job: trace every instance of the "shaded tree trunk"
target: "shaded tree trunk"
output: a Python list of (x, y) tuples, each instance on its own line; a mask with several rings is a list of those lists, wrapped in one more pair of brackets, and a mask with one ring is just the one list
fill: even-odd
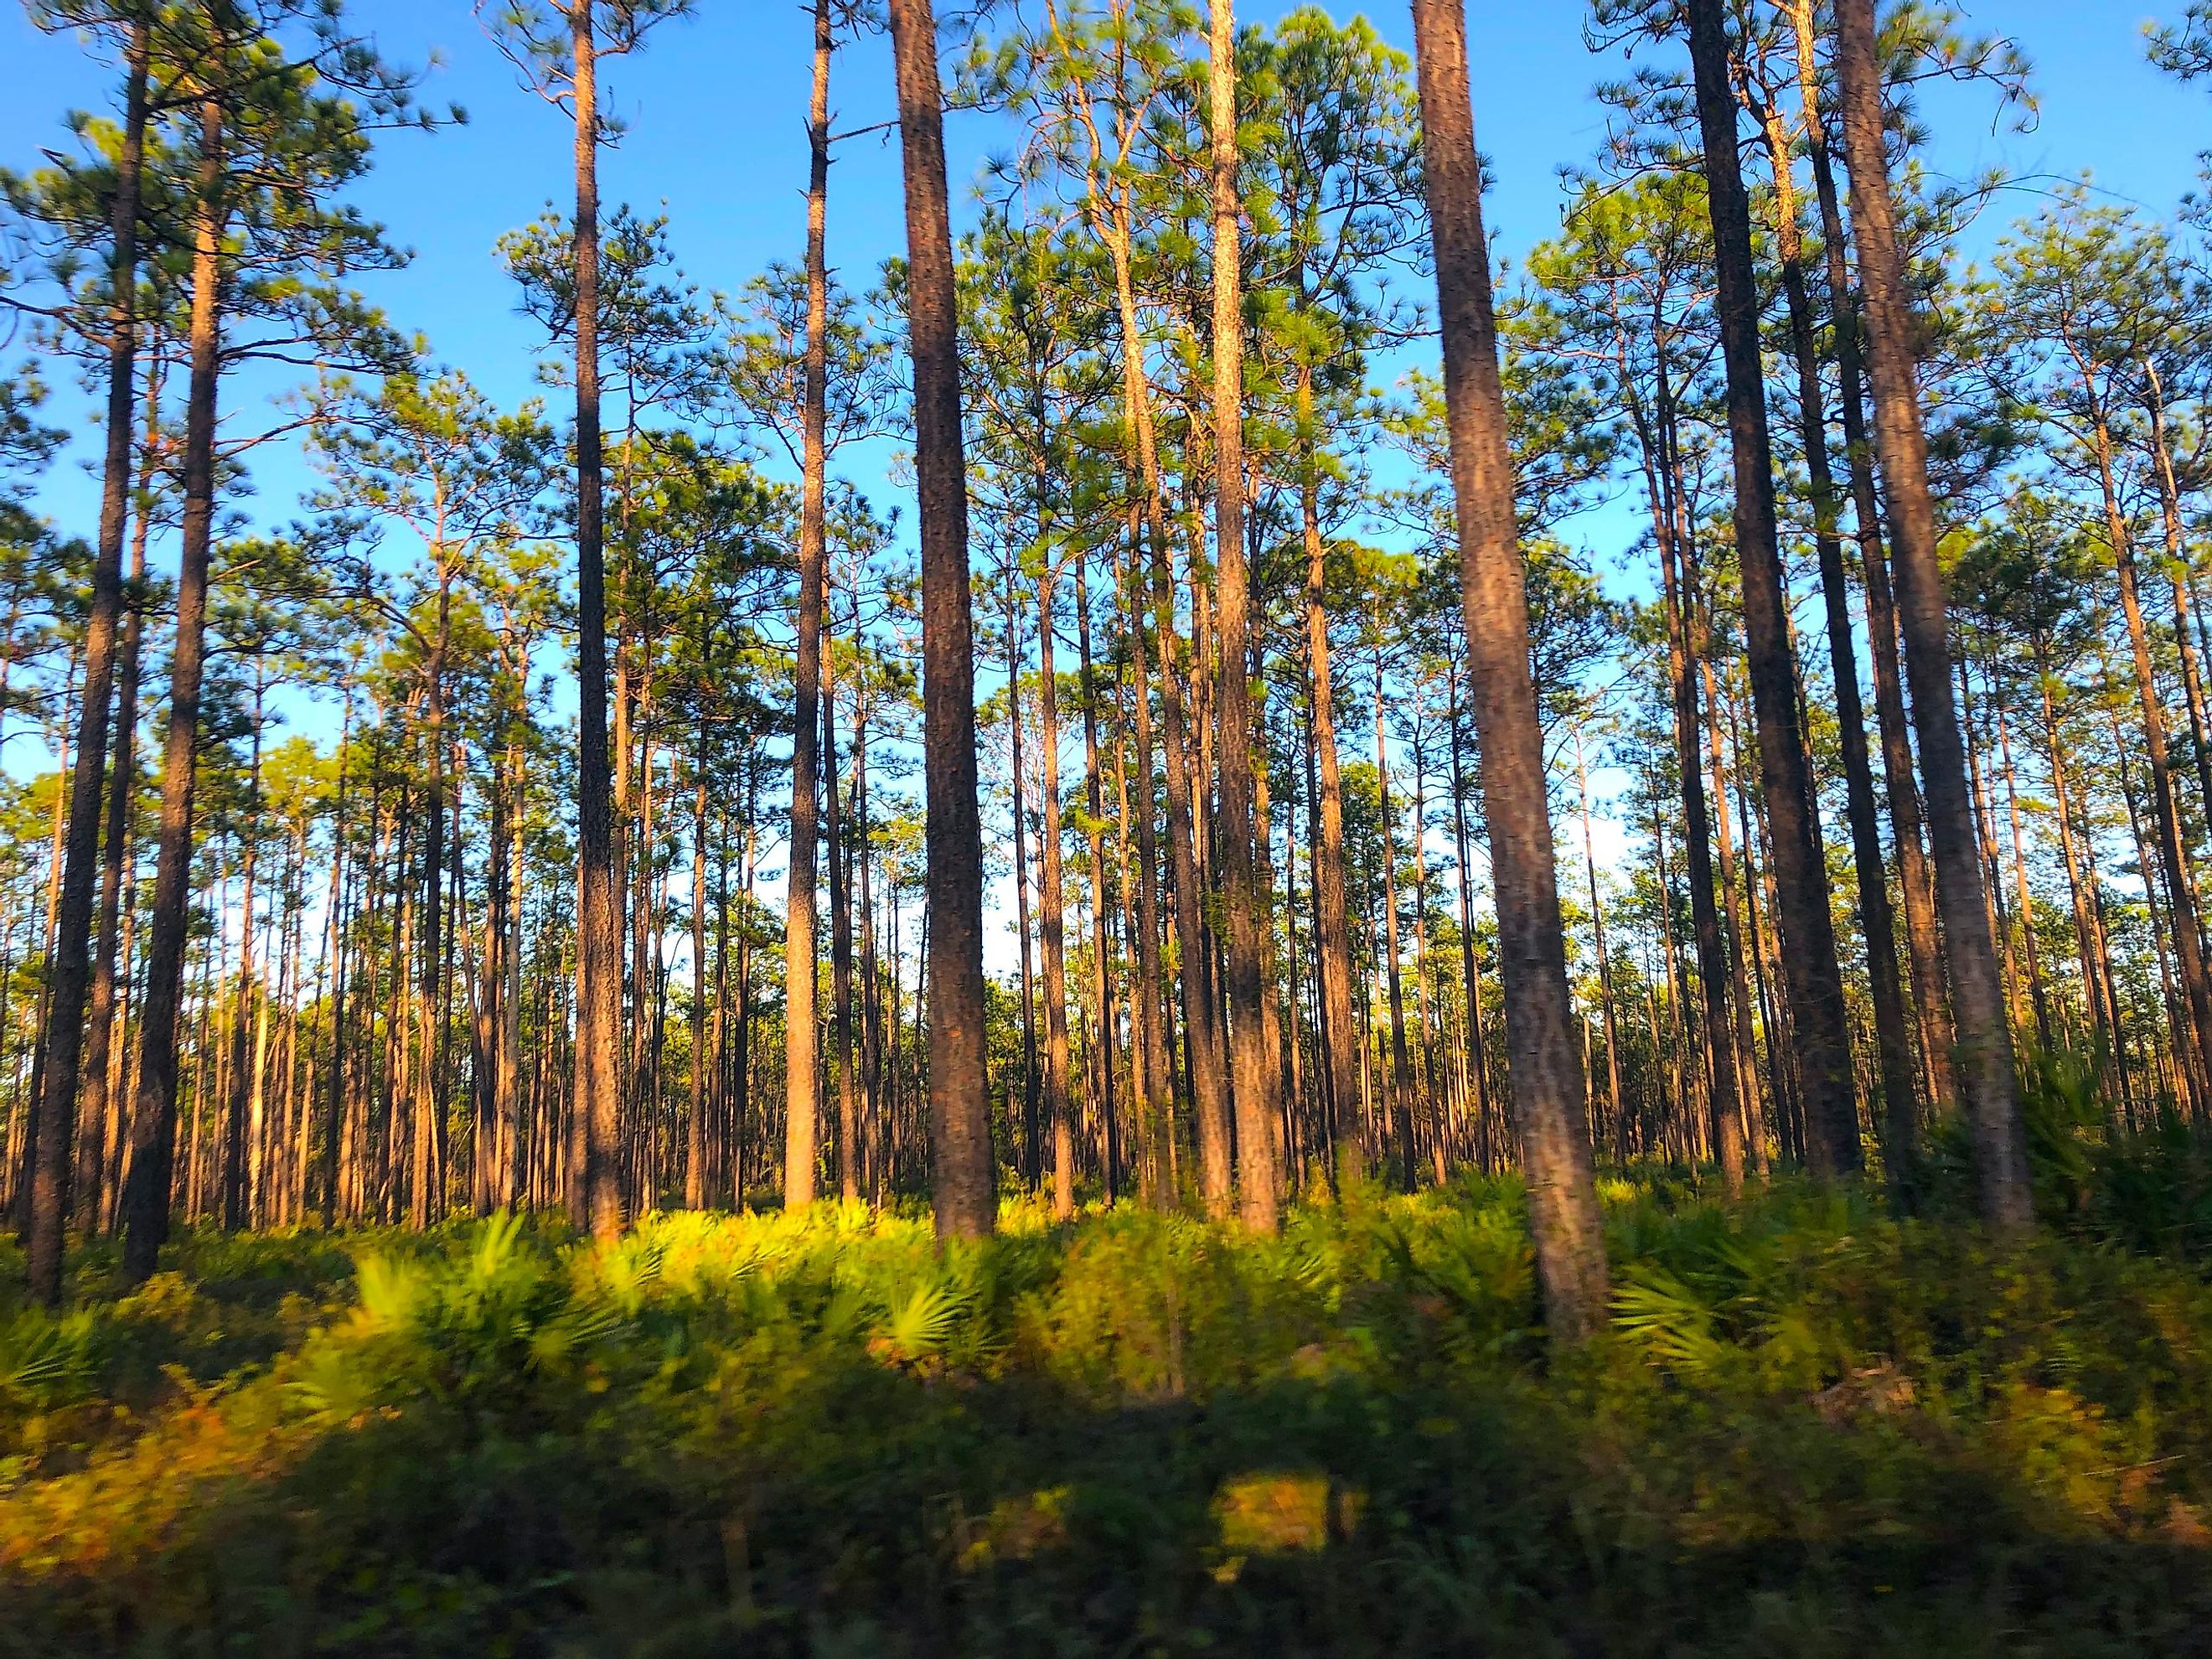
[(1052, 1142), (1052, 1200), (1054, 1218), (1064, 1220), (1073, 1216), (1075, 1154), (1070, 1079), (1070, 1048), (1066, 1001), (1064, 898), (1060, 791), (1058, 694), (1054, 657), (1054, 577), (1049, 572), (1041, 582), (1039, 595), (1039, 709), (1042, 817), (1041, 860), (1041, 929), (1045, 1030), (1044, 1093)]
[(83, 650), (83, 678), (73, 765), (69, 781), (69, 827), (62, 867), (54, 954), (50, 958), (42, 1085), (30, 1119), (33, 1152), (27, 1266), (31, 1294), (50, 1307), (59, 1304), (84, 1036), (106, 760), (116, 649), (123, 603), (123, 553), (135, 440), (138, 210), (146, 127), (151, 22), (145, 14), (131, 25), (126, 48), (125, 111), (112, 204), (106, 427), (102, 495)]
[(1796, 1070), (1808, 1120), (1808, 1164), (1815, 1175), (1831, 1178), (1854, 1174), (1863, 1163), (1843, 991), (1793, 653), (1788, 635), (1787, 602), (1776, 523), (1775, 492), (1759, 326), (1760, 306), (1752, 251), (1749, 212), (1738, 153), (1737, 106), (1730, 82), (1723, 0), (1687, 0), (1688, 30), (1712, 226), (1735, 483), (1735, 524), (1763, 794), (1771, 831)]
[(1887, 1165), (1894, 1173), (1908, 1167), (1918, 1117), (1917, 1088), (1895, 944), (1895, 930), (1880, 834), (1839, 526), (1839, 506), (1828, 452), (1825, 405), (1788, 136), (1778, 111), (1765, 110), (1761, 122), (1775, 180), (1774, 211), (1800, 410), (1800, 431), (1814, 520), (1814, 538), (1824, 602), (1838, 732), (1846, 784), (1846, 807), (1883, 1094), (1882, 1139)]
[(1929, 814), (1962, 1071), (1984, 1218), (2000, 1231), (2023, 1231), (2032, 1222), (2032, 1206), (2010, 1031), (2006, 1023), (1977, 860), (1961, 743), (1950, 685), (1948, 620), (1917, 387), (1910, 301), (1888, 179), (1873, 0), (1836, 0), (1837, 58), (1875, 407), (1875, 427), (1899, 587), (1899, 600)]
[(225, 129), (222, 106), (210, 94), (200, 104), (198, 191), (194, 227), (181, 546), (155, 878), (140, 1030), (140, 1077), (132, 1125), (131, 1165), (125, 1194), (125, 1273), (129, 1282), (141, 1283), (153, 1273), (168, 1231), (178, 1097), (178, 1027), (190, 892), (194, 764), (204, 663), (204, 632), (213, 519), (222, 242), (229, 215), (223, 196)]
[(981, 957), (982, 858), (974, 710), (974, 656), (954, 278), (933, 9), (930, 0), (889, 0), (900, 121), (909, 264), (908, 303), (915, 390), (915, 449), (922, 565), (924, 714), (927, 874), (929, 1084), (936, 1224), (939, 1237), (988, 1236), (995, 1224), (995, 1181), (985, 1077), (985, 1003)]

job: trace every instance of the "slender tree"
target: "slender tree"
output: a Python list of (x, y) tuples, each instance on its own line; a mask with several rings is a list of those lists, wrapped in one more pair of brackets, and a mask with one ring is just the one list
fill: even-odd
[(1262, 930), (1269, 925), (1255, 843), (1252, 703), (1248, 674), (1252, 649), (1245, 541), (1243, 341), (1235, 20), (1232, 0), (1212, 0), (1209, 21), (1209, 108), (1212, 228), (1212, 416), (1215, 442), (1214, 520), (1219, 662), (1216, 710), (1219, 799), (1218, 835), (1226, 908), (1230, 1082), (1235, 1116), (1237, 1209), (1247, 1228), (1271, 1232), (1276, 1225), (1275, 1089), (1265, 1046)]
[(623, 1221), (621, 1090), (623, 894), (615, 843), (614, 769), (609, 732), (605, 531), (600, 346), (603, 307), (598, 156), (609, 129), (599, 105), (598, 68), (603, 58), (635, 52), (651, 28), (690, 11), (689, 0), (562, 0), (556, 5), (525, 0), (492, 9), (495, 0), (477, 0), (501, 49), (544, 97), (573, 112), (575, 209), (571, 231), (574, 363), (578, 675), (576, 1036), (571, 1110), (571, 1212), (597, 1237), (616, 1235)]
[(56, 951), (50, 967), (42, 1097), (35, 1102), (30, 1126), (33, 1148), (27, 1267), (31, 1293), (47, 1305), (58, 1304), (80, 1085), (79, 1074), (100, 860), (100, 798), (106, 775), (115, 656), (123, 605), (123, 552), (134, 453), (140, 191), (148, 125), (152, 18), (144, 10), (124, 24), (125, 118), (112, 185), (107, 283), (106, 427), (100, 511), (83, 653), (83, 678), (69, 792), (69, 823), (57, 917)]
[(981, 953), (982, 846), (977, 792), (974, 653), (957, 329), (935, 19), (931, 0), (889, 0), (905, 189), (908, 329), (915, 386), (915, 459), (921, 523), (927, 872), (928, 1087), (936, 1224), (940, 1238), (981, 1237), (994, 1230), (996, 1202), (986, 1079), (985, 1001)]
[(1427, 197), (1437, 267), (1472, 706), (1493, 872), (1513, 1103), (1547, 1322), (1556, 1337), (1573, 1342), (1595, 1333), (1605, 1322), (1607, 1272), (1588, 1130), (1583, 1079), (1565, 973), (1564, 935), (1535, 691), (1529, 665), (1528, 607), (1517, 538), (1479, 162), (1474, 137), (1464, 14), (1461, 0), (1413, 0)]
[(1779, 547), (1748, 200), (1742, 178), (1723, 0), (1686, 0), (1688, 29), (1712, 225), (1735, 480), (1735, 525), (1763, 794), (1773, 844), (1796, 1072), (1808, 1121), (1807, 1159), (1815, 1173), (1832, 1177), (1856, 1173), (1863, 1161), (1842, 983), (1795, 660)]
[(125, 1273), (135, 1282), (152, 1275), (169, 1227), (171, 1168), (175, 1138), (179, 1060), (177, 1034), (191, 858), (191, 814), (214, 503), (222, 246), (231, 210), (225, 193), (226, 113), (221, 95), (210, 86), (198, 100), (198, 172), (192, 237), (181, 562), (171, 663), (155, 882), (140, 1032), (140, 1085), (133, 1117), (130, 1173), (125, 1195)]
[(787, 1208), (802, 1207), (814, 1199), (820, 1152), (819, 1038), (817, 1014), (817, 874), (823, 656), (825, 605), (825, 457), (829, 306), (825, 238), (830, 140), (830, 74), (834, 45), (830, 0), (814, 0), (813, 66), (809, 117), (809, 171), (805, 258), (806, 325), (803, 386), (802, 501), (799, 545), (799, 594), (796, 619), (792, 794), (785, 943), (786, 1041), (784, 1196)]
[(1835, 0), (1836, 53), (1854, 234), (1858, 250), (1865, 338), (1874, 394), (1875, 425), (1897, 579), (1899, 609), (1943, 927), (1943, 941), (1957, 1025), (1960, 1068), (1984, 1215), (1993, 1229), (2014, 1233), (2029, 1226), (2033, 1213), (2011, 1032), (2007, 1021), (1954, 695), (1948, 619), (1913, 344), (1916, 335), (1889, 179), (1874, 0)]

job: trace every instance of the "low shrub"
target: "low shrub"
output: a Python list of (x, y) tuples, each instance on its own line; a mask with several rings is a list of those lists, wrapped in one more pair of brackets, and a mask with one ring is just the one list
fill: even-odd
[(97, 1252), (76, 1263), (82, 1298), (66, 1314), (0, 1310), (0, 1651), (1027, 1653), (2087, 1654), (2191, 1650), (2212, 1626), (2212, 1297), (2171, 1228), (2134, 1238), (2109, 1217), (2146, 1212), (2112, 1182), (2118, 1151), (2087, 1138), (2073, 1192), (2032, 1241), (2002, 1249), (1960, 1218), (1892, 1219), (1872, 1195), (1778, 1185), (1724, 1206), (1674, 1176), (1607, 1183), (1613, 1329), (1577, 1352), (1544, 1341), (1518, 1188), (1473, 1179), (1408, 1198), (1364, 1188), (1292, 1209), (1278, 1238), (1122, 1206), (1060, 1224), (1012, 1204), (995, 1239), (939, 1250), (926, 1217), (827, 1204), (793, 1215), (653, 1215), (612, 1245), (576, 1239), (558, 1222), (499, 1217), (429, 1233), (180, 1240), (161, 1276), (123, 1296)]

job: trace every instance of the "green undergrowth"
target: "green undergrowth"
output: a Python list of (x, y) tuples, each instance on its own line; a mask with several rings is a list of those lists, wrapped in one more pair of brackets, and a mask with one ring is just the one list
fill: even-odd
[(74, 1261), (75, 1307), (58, 1318), (21, 1307), (20, 1260), (1, 1262), (0, 1653), (951, 1654), (2099, 1655), (2212, 1651), (2212, 1297), (2174, 1230), (2131, 1239), (2094, 1224), (2110, 1170), (2089, 1169), (2030, 1242), (2002, 1249), (1964, 1221), (1889, 1219), (1874, 1195), (1777, 1188), (1725, 1206), (1662, 1175), (1605, 1182), (1616, 1299), (1613, 1334), (1580, 1353), (1553, 1350), (1541, 1335), (1519, 1193), (1504, 1182), (1299, 1207), (1274, 1240), (1125, 1206), (1060, 1225), (1017, 1205), (988, 1243), (937, 1249), (926, 1217), (824, 1205), (795, 1216), (659, 1215), (604, 1248), (549, 1222), (495, 1218), (432, 1232), (183, 1238), (153, 1282), (125, 1294), (103, 1249)]

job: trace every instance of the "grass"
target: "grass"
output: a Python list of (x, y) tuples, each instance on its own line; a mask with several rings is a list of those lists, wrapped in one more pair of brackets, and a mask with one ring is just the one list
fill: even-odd
[(76, 1306), (58, 1318), (0, 1300), (0, 1653), (952, 1654), (2100, 1655), (2212, 1652), (2212, 1298), (2166, 1207), (2138, 1238), (2110, 1220), (2112, 1170), (2089, 1168), (2051, 1200), (2051, 1224), (2028, 1244), (2001, 1250), (1965, 1222), (1890, 1220), (1870, 1197), (1779, 1188), (1726, 1209), (1663, 1175), (1605, 1183), (1617, 1295), (1613, 1334), (1583, 1353), (1550, 1351), (1539, 1331), (1518, 1192), (1507, 1182), (1301, 1207), (1274, 1241), (1125, 1207), (1055, 1228), (1039, 1210), (1012, 1206), (995, 1241), (939, 1255), (921, 1214), (660, 1215), (604, 1249), (548, 1224), (494, 1218), (422, 1235), (185, 1237), (161, 1276), (125, 1296), (101, 1249), (75, 1260)]

